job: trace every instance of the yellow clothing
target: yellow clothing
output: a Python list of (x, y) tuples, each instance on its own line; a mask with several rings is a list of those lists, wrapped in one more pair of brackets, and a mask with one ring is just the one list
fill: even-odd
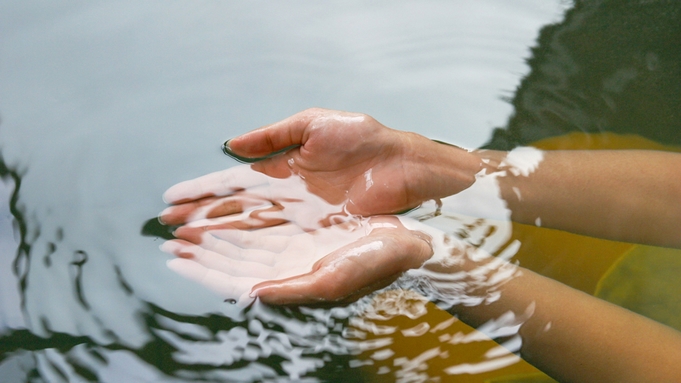
[[(421, 381), (443, 381), (494, 383), (529, 382), (553, 382), (555, 381), (481, 333), (460, 321), (417, 294), (409, 291), (396, 290), (377, 296), (367, 314), (351, 320), (362, 340), (375, 345), (366, 349), (357, 356), (356, 362), (364, 366), (372, 381), (394, 381), (395, 377), (405, 378), (412, 377)], [(518, 240), (522, 245), (513, 258), (519, 265), (553, 279), (681, 330), (681, 250), (655, 247), (606, 240), (540, 227), (513, 223), (513, 230), (508, 243)], [(681, 148), (667, 147), (635, 135), (617, 135), (612, 133), (592, 134), (573, 133), (538, 141), (534, 146), (543, 150), (582, 150), (643, 149), (681, 152)], [(485, 370), (484, 366), (494, 360), (501, 361), (496, 368)]]

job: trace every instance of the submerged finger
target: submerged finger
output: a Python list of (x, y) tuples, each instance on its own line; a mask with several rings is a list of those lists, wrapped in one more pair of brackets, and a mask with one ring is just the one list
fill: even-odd
[(262, 228), (255, 230), (249, 230), (215, 229), (208, 231), (215, 242), (226, 242), (242, 248), (256, 248), (276, 253), (279, 253), (288, 248), (295, 236), (305, 233), (299, 226), (288, 223)]
[(223, 196), (232, 194), (237, 191), (254, 187), (263, 184), (267, 184), (269, 177), (253, 170), (247, 164), (230, 168), (225, 170), (212, 173), (190, 180), (181, 182), (169, 188), (163, 195), (163, 199), (170, 204), (175, 204), (182, 203), (202, 198), (214, 196)]
[(191, 261), (200, 264), (208, 269), (215, 270), (231, 277), (241, 277), (258, 278), (262, 280), (276, 278), (277, 274), (272, 266), (262, 263), (254, 261), (247, 261), (231, 258), (222, 254), (216, 253), (185, 241), (179, 240), (166, 241), (166, 242), (160, 246), (161, 250), (167, 253), (175, 255), (179, 258)]
[(395, 231), (387, 228), (378, 228), (370, 235), (333, 251), (314, 264), (310, 273), (277, 281), (267, 281), (255, 286), (252, 295), (260, 297), (265, 303), (284, 304), (305, 304), (354, 300), (375, 290), (387, 286), (406, 270), (418, 267), (432, 255), (432, 248), (424, 239), (406, 230)]
[(249, 212), (245, 214), (233, 217), (222, 217), (218, 218), (194, 221), (175, 230), (174, 235), (179, 238), (198, 244), (202, 243), (205, 232), (235, 230), (255, 230), (283, 225), (288, 222), (276, 208), (268, 208), (260, 210)]
[[(174, 254), (181, 257), (190, 258), (196, 254), (191, 251), (190, 245), (199, 247), (205, 251), (209, 251), (234, 260), (241, 261), (253, 262), (272, 267), (278, 262), (278, 254), (262, 249), (244, 249), (225, 241), (220, 240), (210, 236), (206, 236), (200, 245), (180, 239), (168, 241), (161, 245), (161, 250), (168, 253)], [(186, 247), (183, 248), (179, 247), (178, 243)], [(173, 242), (172, 244), (167, 244), (167, 242)]]
[(249, 248), (243, 248), (229, 242), (217, 238), (211, 235), (208, 235), (204, 237), (200, 246), (205, 249), (231, 258), (237, 260), (242, 260), (251, 262), (255, 262), (273, 267), (277, 262), (278, 254), (262, 247), (267, 247), (268, 238), (264, 238), (261, 244), (256, 244), (257, 247)]
[(177, 240), (170, 240), (161, 245), (161, 250), (168, 253), (175, 254), (179, 257), (196, 262), (210, 269), (219, 271), (234, 277), (248, 277), (266, 279), (278, 278), (279, 272), (268, 263), (261, 263), (249, 258), (235, 258), (212, 251), (185, 241)]
[(208, 197), (193, 201), (171, 206), (165, 209), (160, 213), (159, 218), (164, 224), (173, 225), (182, 224), (202, 219), (213, 218), (238, 214), (250, 209), (271, 207), (273, 205), (270, 201), (259, 197), (245, 194), (238, 194), (233, 196), (223, 197)]

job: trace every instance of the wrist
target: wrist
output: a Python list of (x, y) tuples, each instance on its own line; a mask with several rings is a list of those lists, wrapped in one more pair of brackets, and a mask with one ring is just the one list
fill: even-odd
[(452, 145), (432, 140), (414, 133), (407, 133), (404, 157), (404, 162), (410, 171), (408, 175), (409, 187), (413, 194), (419, 196), (422, 201), (433, 199), (443, 198), (457, 193), (471, 186), (475, 181), (476, 176), (484, 167), (483, 159), (477, 153)]

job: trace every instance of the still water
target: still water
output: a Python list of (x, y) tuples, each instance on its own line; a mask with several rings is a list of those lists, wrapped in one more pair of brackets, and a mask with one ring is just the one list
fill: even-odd
[[(170, 257), (159, 250), (162, 233), (142, 230), (165, 206), (160, 195), (174, 183), (238, 164), (219, 151), (223, 140), (312, 106), (366, 112), (388, 126), (471, 148), (486, 146), (504, 150), (541, 141), (547, 149), (564, 147), (545, 140), (572, 132), (636, 133), (654, 142), (681, 145), (679, 74), (679, 7), (671, 1), (638, 6), (634, 2), (576, 7), (566, 1), (347, 2), (320, 3), (263, 1), (244, 3), (201, 1), (88, 3), (8, 0), (0, 5), (0, 156), (3, 185), (0, 189), (0, 375), (2, 382), (47, 381), (350, 381), (456, 379), (473, 382), (510, 375), (508, 367), (518, 364), (518, 345), (511, 339), (502, 352), (491, 346), (461, 351), (481, 343), (453, 339), (494, 339), (494, 332), (452, 327), (453, 317), (419, 295), (392, 289), (349, 306), (329, 308), (277, 308), (257, 304), (245, 310), (170, 271), (165, 264)], [(426, 207), (413, 216), (495, 251), (510, 242), (518, 262), (592, 294), (600, 277), (582, 278), (584, 268), (571, 274), (565, 254), (544, 261), (531, 257), (533, 247), (554, 241), (503, 222), (479, 220), (469, 210), (432, 217)], [(588, 269), (603, 274), (611, 265), (605, 262)], [(538, 371), (523, 367), (515, 372), (539, 376)], [(446, 355), (471, 355), (470, 359), (440, 357)]]

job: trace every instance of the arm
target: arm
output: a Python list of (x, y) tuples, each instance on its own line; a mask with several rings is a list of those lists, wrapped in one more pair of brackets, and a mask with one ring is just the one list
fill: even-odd
[[(444, 282), (441, 294), (452, 295), (450, 276), (465, 273), (478, 281), (485, 275), (488, 283), (469, 283), (458, 279), (456, 291), (474, 299), (454, 299), (453, 311), (465, 322), (476, 327), (513, 313), (522, 341), (521, 356), (561, 382), (607, 382), (672, 381), (681, 374), (681, 335), (670, 328), (512, 264), (507, 263), (418, 222), (392, 216), (385, 216), (322, 228), (314, 232), (299, 231), (283, 225), (244, 231), (225, 227), (222, 222), (203, 220), (180, 227), (175, 233), (180, 239), (167, 242), (161, 248), (179, 256), (168, 265), (182, 275), (198, 282), (230, 299), (245, 303), (256, 296), (268, 304), (302, 304), (335, 303), (353, 300), (389, 284), (409, 268), (426, 277), (435, 290)], [(491, 290), (495, 298), (481, 304), (479, 297), (489, 296)], [(478, 302), (472, 306), (465, 302)]]
[(293, 145), (300, 146), (287, 154), (256, 163), (254, 169), (268, 173), (277, 173), (285, 161), (291, 161), (293, 171), (305, 178), (310, 190), (331, 202), (347, 198), (348, 211), (356, 214), (367, 215), (396, 213), (417, 206), (424, 201), (454, 195), (471, 186), (481, 173), (497, 176), (500, 193), (516, 222), (531, 224), (539, 222), (544, 226), (602, 238), (672, 247), (681, 247), (681, 154), (653, 151), (546, 151), (536, 170), (528, 175), (501, 174), (507, 153), (494, 151), (469, 151), (453, 146), (439, 144), (417, 134), (389, 129), (368, 116), (320, 109), (310, 109), (279, 122), (248, 133), (229, 141), (229, 147), (236, 154), (246, 157), (259, 157)]
[(277, 177), (295, 174), (303, 178), (309, 191), (320, 196), (330, 204), (344, 203), (350, 213), (364, 216), (395, 213), (415, 207), (424, 201), (456, 193), (469, 187), (475, 180), (475, 175), (482, 167), (480, 158), (462, 149), (451, 151), (449, 146), (437, 144), (418, 134), (394, 130), (386, 127), (367, 115), (320, 109), (308, 109), (284, 120), (247, 133), (228, 141), (229, 151), (241, 157), (252, 158), (261, 157), (291, 146), (296, 147), (283, 154), (252, 164), (253, 170)]
[[(274, 177), (298, 176), (305, 181), (305, 189), (329, 203), (341, 203), (351, 214), (374, 215), (398, 212), (429, 200), (456, 194), (471, 186), (478, 177), (497, 177), (501, 195), (517, 221), (533, 223), (538, 216), (545, 225), (613, 238), (679, 246), (678, 204), (680, 189), (673, 172), (679, 168), (679, 155), (652, 152), (597, 152), (545, 152), (538, 168), (530, 174), (516, 175), (508, 165), (508, 153), (486, 151), (474, 152), (436, 143), (416, 134), (394, 131), (379, 124), (367, 116), (315, 109), (230, 140), (230, 150), (243, 157), (259, 157), (292, 145), (299, 146), (283, 154), (253, 164), (253, 170)], [(534, 306), (534, 313), (522, 324), (523, 356), (544, 370), (565, 381), (670, 381), (680, 375), (677, 371), (681, 341), (679, 334), (671, 329), (521, 268), (521, 274), (505, 281), (500, 299), (491, 304), (456, 308), (461, 317), (476, 326), (509, 311), (519, 314)], [(353, 297), (353, 292), (364, 293), (385, 285), (409, 268), (416, 268), (431, 255), (427, 240), (417, 232), (395, 225), (387, 231), (380, 225), (367, 236), (316, 261), (311, 272), (279, 280), (271, 280), (255, 285), (251, 293), (267, 302), (301, 304)], [(230, 171), (227, 177), (200, 178), (166, 193), (167, 202), (181, 203), (163, 214), (166, 222), (182, 223), (188, 215), (182, 205), (203, 197), (213, 204), (214, 196), (230, 196), (241, 189), (224, 181), (236, 179)], [(227, 203), (218, 201), (217, 208), (209, 208), (207, 216), (243, 213), (248, 204), (240, 200)], [(470, 260), (454, 269), (438, 270), (447, 273), (471, 270), (481, 265)], [(213, 281), (233, 291), (229, 278)], [(231, 231), (233, 224), (220, 221), (217, 227)], [(210, 225), (199, 227), (200, 232), (209, 233), (213, 231)], [(256, 233), (257, 226), (268, 224), (256, 222), (247, 232)], [(196, 278), (205, 284), (206, 273), (198, 273)], [(634, 210), (622, 215), (622, 205)], [(648, 175), (651, 163), (659, 170)], [(260, 244), (264, 241), (247, 241), (243, 245)], [(653, 192), (655, 203), (645, 204)], [(207, 242), (199, 240), (197, 245), (206, 246)], [(381, 242), (379, 247), (364, 245)], [(644, 361), (640, 355), (652, 356)], [(187, 254), (175, 249), (177, 255)]]
[[(544, 151), (544, 158), (535, 172), (526, 177), (510, 175), (499, 178), (501, 194), (512, 213), (512, 219), (517, 222), (532, 224), (540, 217), (541, 224), (549, 227), (602, 238), (661, 246), (681, 248), (681, 155), (676, 153), (637, 150), (599, 151)], [(514, 192), (515, 187), (521, 198)]]
[[(454, 310), (464, 322), (475, 327), (508, 312), (515, 313), (518, 318), (529, 311), (531, 315), (522, 324), (519, 331), (522, 338), (521, 356), (526, 360), (559, 381), (574, 382), (675, 382), (681, 374), (681, 333), (644, 317), (581, 292), (522, 268), (518, 268), (516, 276), (505, 282), (500, 290), (500, 299), (491, 304), (470, 307), (456, 306)], [(461, 269), (472, 270), (483, 265), (487, 261), (477, 262), (467, 260), (464, 265), (453, 270), (440, 269), (439, 272), (454, 272)]]

